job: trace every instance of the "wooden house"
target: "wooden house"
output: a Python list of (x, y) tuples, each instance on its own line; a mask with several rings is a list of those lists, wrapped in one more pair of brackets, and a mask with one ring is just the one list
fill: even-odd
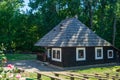
[(117, 53), (117, 49), (116, 49), (108, 42), (100, 37), (91, 30), (77, 19), (78, 18), (68, 18), (62, 21), (55, 27), (42, 38), (36, 43), (35, 42), (35, 46), (39, 46), (44, 47), (47, 49), (47, 56), (49, 59), (49, 63), (59, 66), (64, 67), (69, 67), (76, 66), (87, 65), (96, 64), (109, 63), (116, 62), (118, 59)]

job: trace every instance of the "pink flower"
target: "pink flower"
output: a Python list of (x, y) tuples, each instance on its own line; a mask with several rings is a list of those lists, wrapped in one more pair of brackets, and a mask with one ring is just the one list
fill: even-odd
[(13, 69), (14, 67), (14, 65), (10, 64), (7, 65), (8, 69)]
[(21, 78), (21, 76), (22, 75), (18, 74), (17, 73), (16, 78), (20, 79), (18, 78)]

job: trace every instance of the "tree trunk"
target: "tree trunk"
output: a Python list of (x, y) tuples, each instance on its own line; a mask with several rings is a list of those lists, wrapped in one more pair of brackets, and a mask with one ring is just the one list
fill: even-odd
[(89, 10), (88, 8), (89, 18), (89, 22), (90, 28), (92, 28), (93, 22), (93, 15), (92, 6), (92, 2), (88, 1), (88, 6)]
[(113, 45), (115, 45), (116, 32), (116, 14), (114, 18), (113, 29)]
[(90, 8), (90, 13), (89, 11), (90, 17), (90, 28), (92, 28), (93, 24), (93, 17), (92, 8)]

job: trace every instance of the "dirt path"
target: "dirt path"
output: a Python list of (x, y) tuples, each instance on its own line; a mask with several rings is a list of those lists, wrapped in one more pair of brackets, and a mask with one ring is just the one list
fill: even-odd
[(91, 68), (96, 67), (110, 66), (111, 66), (115, 65), (114, 66), (119, 64), (114, 63), (102, 64), (93, 65), (85, 66), (71, 67), (67, 68), (63, 68), (51, 65), (51, 64), (40, 62), (42, 61), (34, 60), (22, 60), (20, 61), (10, 61), (6, 64), (12, 64), (19, 68), (26, 69), (24, 70), (32, 72), (37, 71), (50, 72), (51, 72), (55, 71), (56, 73), (56, 71), (59, 72), (61, 71), (64, 72), (72, 70), (80, 69), (78, 70), (82, 69), (80, 70), (84, 69), (87, 69), (93, 67)]
[(42, 62), (35, 60), (22, 60), (20, 61), (10, 61), (6, 64), (12, 64), (19, 68), (26, 69), (24, 70), (32, 72), (37, 71), (42, 71), (47, 72), (50, 71), (48, 72), (55, 71), (63, 71), (61, 69), (50, 66), (47, 65), (50, 65), (46, 63), (46, 64)]

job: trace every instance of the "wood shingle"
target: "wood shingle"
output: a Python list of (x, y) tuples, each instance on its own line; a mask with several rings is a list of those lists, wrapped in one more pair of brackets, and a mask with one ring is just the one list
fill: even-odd
[(35, 42), (35, 46), (50, 47), (54, 46), (57, 47), (72, 47), (87, 46), (111, 46), (111, 44), (105, 40), (101, 38), (87, 27), (76, 18), (68, 18), (62, 21), (47, 34), (36, 43)]

